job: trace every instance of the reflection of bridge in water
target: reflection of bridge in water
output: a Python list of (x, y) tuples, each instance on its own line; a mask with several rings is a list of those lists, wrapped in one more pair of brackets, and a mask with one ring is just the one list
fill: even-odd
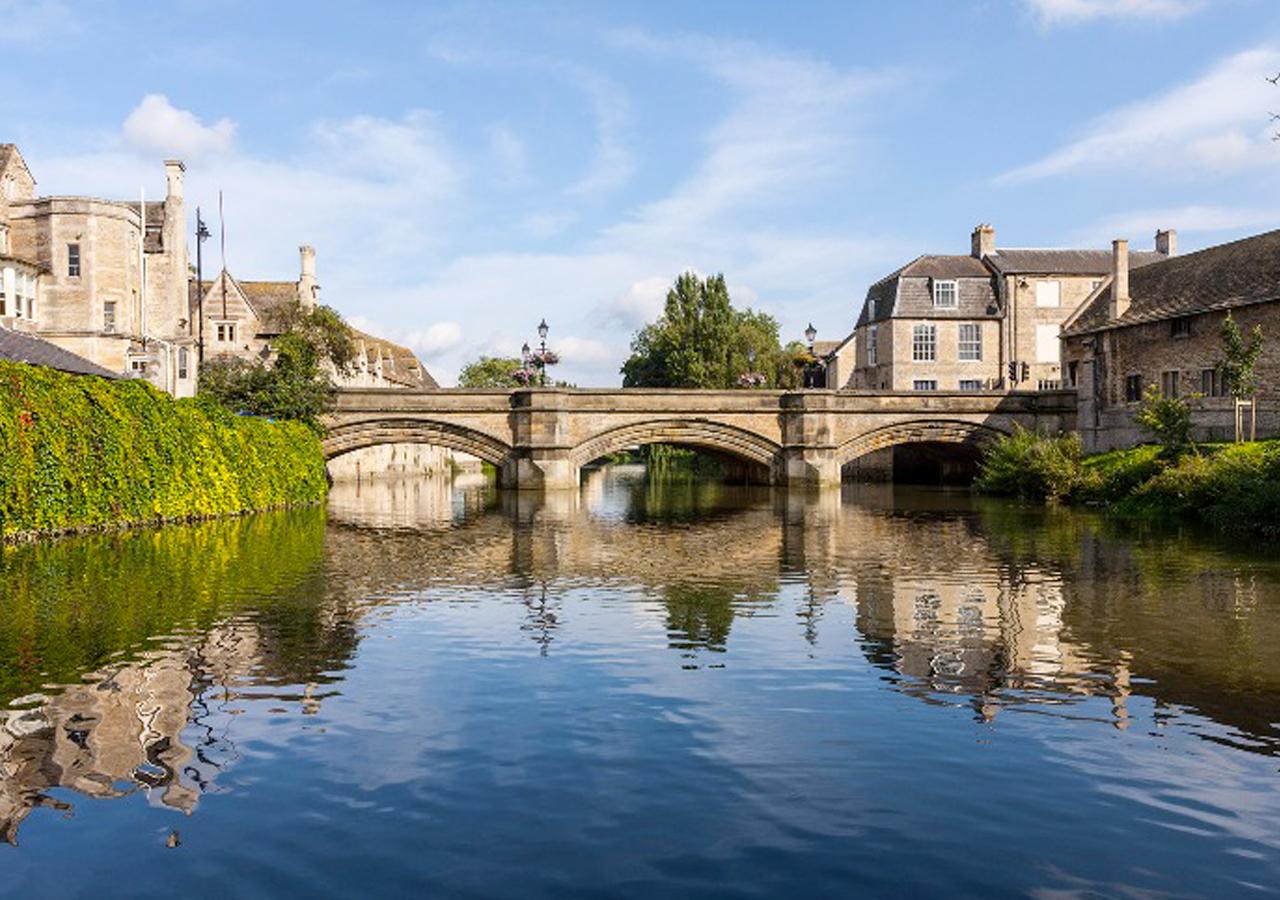
[(341, 391), (334, 411), (326, 419), (325, 451), (330, 458), (362, 448), (386, 444), (429, 443), (470, 454), (497, 466), (503, 485), (522, 489), (577, 488), (583, 465), (637, 445), (664, 443), (700, 448), (740, 462), (757, 481), (776, 484), (831, 484), (840, 482), (842, 467), (875, 452), (903, 445), (940, 445), (971, 450), (1016, 426), (1055, 433), (1075, 428), (1074, 392), (1012, 393), (960, 393), (812, 391), (574, 390), (548, 389), (505, 391), (450, 390), (422, 392), (358, 389)]

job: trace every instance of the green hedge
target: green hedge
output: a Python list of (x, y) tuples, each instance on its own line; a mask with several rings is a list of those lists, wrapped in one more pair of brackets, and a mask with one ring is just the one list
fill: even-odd
[(318, 435), (305, 425), (234, 416), (209, 400), (176, 400), (140, 381), (115, 381), (69, 375), (45, 368), (0, 361), (0, 537), (55, 533), (91, 527), (193, 519), (320, 501), (328, 487)]

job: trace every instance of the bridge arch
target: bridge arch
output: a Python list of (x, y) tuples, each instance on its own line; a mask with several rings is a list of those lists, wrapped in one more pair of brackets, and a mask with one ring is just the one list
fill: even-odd
[(386, 444), (409, 443), (429, 444), (472, 455), (495, 466), (501, 471), (512, 457), (512, 448), (500, 439), (481, 431), (445, 421), (422, 418), (379, 418), (354, 421), (346, 421), (333, 425), (327, 429), (322, 445), (326, 461), (362, 448)]
[(837, 462), (843, 466), (877, 450), (912, 444), (956, 444), (978, 449), (1008, 432), (991, 425), (961, 420), (934, 419), (930, 420), (910, 420), (889, 424), (858, 435), (839, 446), (836, 452)]
[(576, 468), (600, 458), (639, 445), (663, 443), (694, 447), (728, 455), (767, 468), (772, 478), (777, 472), (782, 448), (777, 442), (743, 428), (703, 419), (682, 419), (667, 418), (628, 424), (599, 433), (582, 441), (570, 451), (570, 459)]

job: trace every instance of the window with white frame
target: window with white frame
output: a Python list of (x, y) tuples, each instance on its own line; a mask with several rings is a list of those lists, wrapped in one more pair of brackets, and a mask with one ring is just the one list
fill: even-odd
[(8, 315), (8, 300), (6, 284), (5, 270), (0, 269), (0, 317)]
[(936, 326), (932, 324), (917, 324), (913, 326), (912, 341), (912, 360), (919, 362), (931, 362), (936, 360)]
[(933, 280), (933, 305), (937, 308), (956, 308), (958, 301), (958, 282), (954, 280)]
[(1037, 281), (1036, 286), (1036, 307), (1060, 307), (1061, 300), (1060, 281)]
[(187, 348), (179, 348), (178, 355), (178, 371), (177, 375), (179, 380), (186, 380), (189, 376), (189, 352)]
[(19, 272), (16, 279), (15, 311), (17, 316), (35, 320), (35, 278), (25, 273)]
[(958, 358), (962, 361), (982, 361), (982, 332), (980, 323), (960, 323), (958, 331)]
[(867, 329), (866, 364), (869, 366), (877, 365), (878, 341), (878, 327), (873, 325)]
[(913, 381), (913, 391), (937, 391), (937, 381), (933, 379), (918, 379)]
[(105, 301), (103, 305), (103, 332), (110, 334), (114, 334), (117, 330), (117, 321), (116, 317), (117, 305), (116, 301)]
[(218, 322), (215, 326), (215, 341), (223, 343), (234, 343), (236, 339), (236, 328), (235, 323), (227, 322)]
[(1036, 325), (1036, 345), (1037, 363), (1058, 363), (1060, 359), (1060, 345), (1059, 338), (1060, 326), (1056, 324)]
[(81, 274), (81, 264), (80, 243), (67, 243), (67, 275), (70, 277), (79, 277)]
[(960, 391), (979, 391), (983, 390), (983, 381), (976, 379), (960, 379), (958, 385)]
[(869, 320), (872, 320), (876, 318), (877, 308), (877, 304), (875, 298), (869, 298), (867, 301), (867, 315)]

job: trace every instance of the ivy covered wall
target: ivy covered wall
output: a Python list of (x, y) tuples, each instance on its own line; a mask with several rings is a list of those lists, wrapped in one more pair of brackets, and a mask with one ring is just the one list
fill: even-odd
[(139, 381), (114, 381), (66, 374), (45, 368), (0, 360), (0, 538), (59, 532), (86, 527), (182, 520), (316, 502), (324, 497), (328, 484), (318, 435), (304, 424), (234, 416), (208, 400), (176, 400)]

